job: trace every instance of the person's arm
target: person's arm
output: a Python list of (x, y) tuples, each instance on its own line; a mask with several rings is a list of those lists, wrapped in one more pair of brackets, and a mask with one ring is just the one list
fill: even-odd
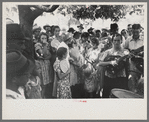
[(60, 80), (61, 79), (65, 77), (70, 73), (70, 69), (65, 73), (63, 73), (59, 70), (57, 70), (57, 74)]
[(129, 38), (127, 39), (124, 41), (123, 41), (121, 45), (124, 49), (128, 49), (129, 47)]

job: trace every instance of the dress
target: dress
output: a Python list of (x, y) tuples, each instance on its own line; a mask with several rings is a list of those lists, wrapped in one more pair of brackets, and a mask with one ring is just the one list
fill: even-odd
[[(56, 74), (57, 79), (58, 80), (54, 82), (57, 82), (57, 98), (64, 99), (71, 99), (72, 98), (71, 94), (70, 83), (69, 76), (70, 78), (69, 73), (67, 76), (61, 79), (60, 80)], [(60, 60), (57, 59), (54, 64), (53, 66), (56, 73), (57, 73), (58, 69), (59, 70), (62, 72), (61, 68), (60, 67)]]
[[(36, 62), (36, 66), (39, 73), (41, 77), (41, 85), (46, 85), (52, 82), (51, 77), (52, 73), (51, 72), (52, 68), (50, 64), (50, 59), (41, 59), (37, 58), (39, 59), (34, 62)], [(48, 48), (48, 44), (42, 44), (42, 47), (40, 47), (37, 45), (36, 44), (35, 50), (40, 49), (41, 49), (44, 57), (45, 58), (50, 55), (51, 55)]]

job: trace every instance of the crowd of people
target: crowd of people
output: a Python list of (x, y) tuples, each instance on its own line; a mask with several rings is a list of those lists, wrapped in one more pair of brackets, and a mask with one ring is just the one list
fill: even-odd
[[(77, 26), (78, 31), (71, 27), (66, 31), (62, 31), (58, 25), (48, 25), (43, 26), (44, 31), (40, 31), (43, 29), (35, 23), (32, 29), (32, 39), (30, 40), (24, 36), (23, 32), (19, 24), (13, 23), (8, 23), (6, 26), (6, 38), (7, 43), (6, 60), (7, 69), (6, 82), (6, 99), (56, 99), (91, 98), (109, 98), (112, 89), (116, 88), (123, 89), (130, 91), (143, 97), (144, 95), (144, 49), (143, 51), (144, 46), (143, 41), (144, 43), (144, 31), (140, 24), (128, 24), (127, 29), (123, 29), (120, 33), (119, 31), (119, 27), (117, 23), (111, 23), (109, 30), (104, 28), (101, 30), (91, 27), (85, 32), (82, 24)], [(27, 54), (27, 49), (25, 43), (29, 42), (27, 41), (32, 41), (33, 46), (32, 50), (34, 55)]]

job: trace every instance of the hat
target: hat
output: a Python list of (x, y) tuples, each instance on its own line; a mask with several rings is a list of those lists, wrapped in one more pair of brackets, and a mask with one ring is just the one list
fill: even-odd
[(35, 24), (32, 29), (33, 32), (37, 30), (40, 30), (41, 32), (41, 27), (36, 24)]
[(10, 18), (6, 18), (6, 24), (11, 24), (15, 22), (11, 19)]
[(132, 29), (140, 29), (141, 27), (141, 25), (139, 24), (133, 24), (132, 27)]
[(91, 32), (95, 29), (91, 27), (90, 27), (88, 30), (88, 32)]
[(47, 24), (43, 26), (44, 30), (46, 27), (50, 27), (51, 29), (51, 26)]
[(35, 66), (33, 62), (27, 59), (20, 51), (16, 50), (8, 50), (6, 56), (6, 60), (7, 64), (6, 62), (7, 66), (6, 64), (7, 70), (7, 75), (14, 75), (26, 73), (31, 73), (33, 70)]
[(7, 24), (6, 27), (6, 33), (7, 43), (10, 41), (12, 44), (12, 40), (16, 39), (17, 40), (26, 40), (26, 38), (21, 29), (20, 25), (16, 23), (11, 23), (13, 24)]
[(58, 40), (55, 39), (51, 41), (51, 47), (53, 47), (57, 49), (60, 43)]
[(115, 23), (114, 23), (110, 25), (110, 31), (114, 31), (118, 30), (118, 25)]
[(74, 28), (69, 28), (68, 32), (70, 32), (74, 33), (75, 32)]
[(69, 34), (65, 34), (63, 37), (63, 41), (65, 42), (69, 40), (70, 38), (71, 40), (71, 36)]
[(78, 25), (80, 26), (78, 26), (76, 27), (80, 28), (84, 29), (83, 24)]

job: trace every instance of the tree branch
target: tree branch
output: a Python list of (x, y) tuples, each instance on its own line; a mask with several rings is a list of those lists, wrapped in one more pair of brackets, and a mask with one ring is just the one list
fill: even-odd
[(56, 10), (59, 6), (60, 5), (44, 5), (46, 6), (42, 5), (32, 5), (30, 6), (34, 7), (39, 10), (43, 12), (52, 12)]

